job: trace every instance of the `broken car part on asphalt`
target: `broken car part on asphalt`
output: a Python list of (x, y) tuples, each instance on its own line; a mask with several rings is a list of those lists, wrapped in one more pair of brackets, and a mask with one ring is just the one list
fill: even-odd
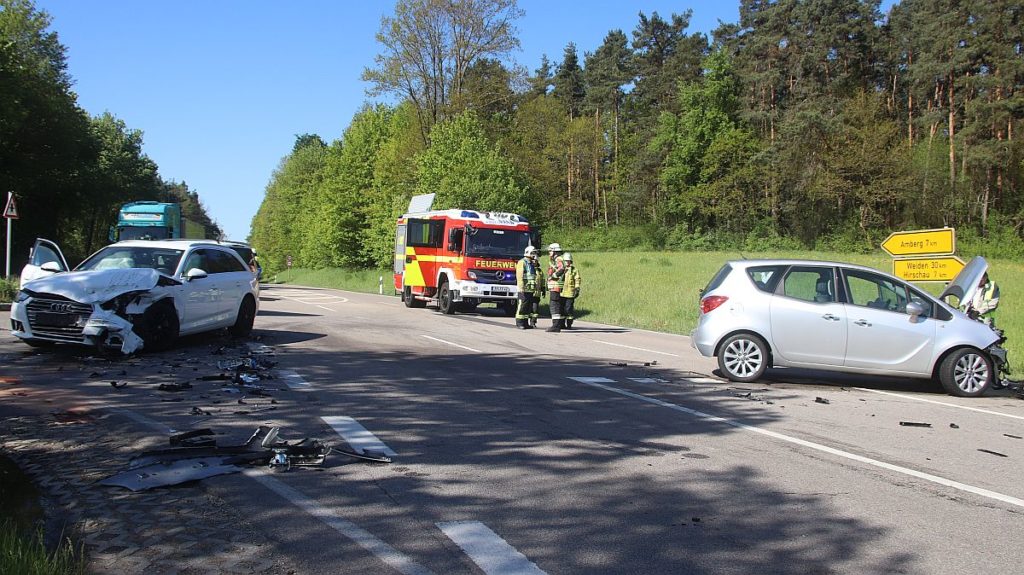
[(170, 439), (171, 447), (147, 451), (130, 460), (127, 470), (99, 481), (99, 484), (124, 487), (133, 491), (140, 491), (158, 487), (168, 486), (241, 471), (243, 465), (267, 465), (275, 470), (286, 470), (294, 466), (308, 466), (321, 465), (329, 453), (333, 452), (368, 461), (390, 463), (391, 459), (381, 454), (365, 451), (359, 452), (334, 449), (317, 439), (306, 438), (294, 443), (279, 440), (279, 427), (259, 426), (249, 439), (241, 445), (217, 446), (211, 429), (201, 429), (174, 435)]

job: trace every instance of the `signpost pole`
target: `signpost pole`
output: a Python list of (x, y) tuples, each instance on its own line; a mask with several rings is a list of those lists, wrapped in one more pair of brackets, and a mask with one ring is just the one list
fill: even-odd
[[(7, 222), (6, 237), (6, 247), (5, 270), (4, 278), (10, 278), (11, 247), (12, 245), (12, 217), (6, 217)], [(13, 192), (9, 190), (7, 201), (7, 205), (9, 205), (13, 197)]]

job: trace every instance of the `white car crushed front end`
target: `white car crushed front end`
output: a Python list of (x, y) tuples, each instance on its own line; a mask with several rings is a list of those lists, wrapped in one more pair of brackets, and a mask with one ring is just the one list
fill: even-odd
[(118, 348), (125, 354), (133, 353), (144, 346), (143, 338), (138, 332), (141, 326), (135, 324), (154, 303), (174, 297), (174, 288), (182, 283), (152, 269), (132, 268), (73, 272), (35, 279), (27, 284), (19, 293), (11, 309), (12, 334), (31, 344), (49, 342), (78, 344), (108, 348)]

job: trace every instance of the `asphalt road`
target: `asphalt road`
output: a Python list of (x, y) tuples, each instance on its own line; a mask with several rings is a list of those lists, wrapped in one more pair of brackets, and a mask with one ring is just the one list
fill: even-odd
[[(366, 464), (333, 454), (324, 466), (276, 473), (260, 468), (204, 480), (193, 488), (210, 490), (257, 526), (281, 556), (300, 573), (538, 573), (561, 574), (626, 573), (880, 573), (963, 574), (1019, 572), (1024, 556), (1024, 464), (1024, 402), (1006, 391), (975, 399), (951, 398), (932, 382), (773, 369), (760, 384), (732, 384), (717, 378), (715, 361), (699, 357), (687, 338), (578, 321), (573, 332), (522, 331), (495, 310), (446, 317), (431, 309), (406, 309), (397, 298), (310, 288), (264, 286), (254, 344), (274, 353), (276, 408), (254, 417), (213, 413), (200, 423), (243, 441), (256, 422), (281, 426), (284, 438), (316, 437), (339, 446), (366, 446), (393, 454), (391, 465)], [(7, 334), (0, 341), (5, 357), (16, 358), (24, 386), (46, 386), (45, 401), (119, 412), (157, 435), (198, 426), (181, 403), (158, 401), (142, 380), (120, 390), (67, 366), (84, 361), (57, 350), (27, 355)], [(202, 338), (189, 338), (161, 358), (175, 358), (179, 378), (211, 362)]]

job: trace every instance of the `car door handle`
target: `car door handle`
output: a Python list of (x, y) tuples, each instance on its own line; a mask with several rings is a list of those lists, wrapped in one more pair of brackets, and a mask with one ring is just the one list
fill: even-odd
[(828, 313), (824, 315), (823, 314), (822, 318), (827, 320), (834, 321), (839, 321), (840, 319), (839, 317), (834, 315), (835, 314)]
[(869, 327), (873, 324), (865, 320), (861, 319), (854, 322), (852, 322), (856, 325), (864, 327)]

